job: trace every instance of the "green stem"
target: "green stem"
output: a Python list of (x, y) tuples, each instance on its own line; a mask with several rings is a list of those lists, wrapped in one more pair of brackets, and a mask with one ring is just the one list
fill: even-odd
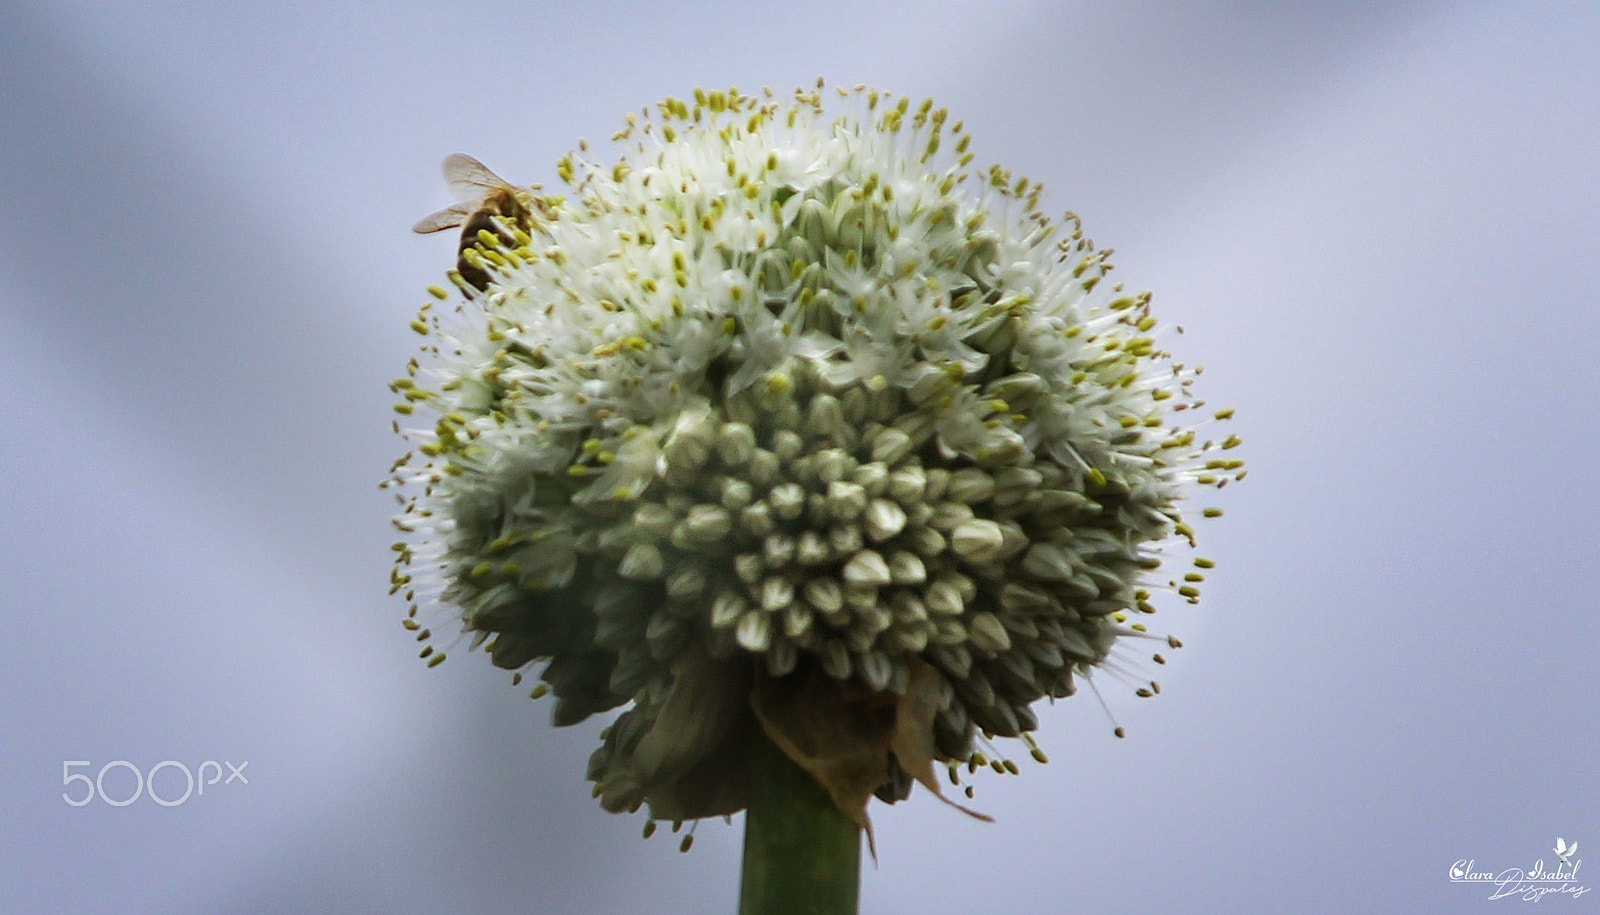
[(739, 915), (856, 915), (860, 864), (860, 828), (840, 812), (825, 789), (774, 744), (757, 725), (750, 758), (751, 776), (745, 835)]

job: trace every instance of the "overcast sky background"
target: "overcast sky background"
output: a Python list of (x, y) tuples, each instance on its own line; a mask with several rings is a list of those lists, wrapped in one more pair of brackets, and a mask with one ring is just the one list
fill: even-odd
[[(1184, 640), (1150, 703), (1103, 678), (1123, 739), (1088, 693), (1041, 711), (1048, 765), (978, 781), (979, 824), (925, 797), (873, 812), (881, 860), (863, 870), (863, 912), (1470, 912), (1519, 903), (1447, 879), (1458, 858), (1490, 871), (1553, 864), (1557, 835), (1600, 856), (1600, 617), (1595, 612), (1600, 499), (1600, 8), (1592, 4), (955, 3), (659, 4), (6, 2), (0, 10), (0, 609), (8, 648), (0, 677), (0, 892), (24, 912), (732, 912), (742, 824), (701, 823), (692, 853), (598, 808), (581, 776), (601, 721), (560, 731), (479, 654), (426, 671), (386, 589), (392, 504), (375, 486), (397, 453), (387, 388), (417, 344), (406, 323), (453, 258), (452, 239), (411, 235), (411, 222), (450, 201), (437, 168), (446, 152), (469, 151), (515, 182), (552, 181), (555, 160), (581, 137), (603, 142), (640, 105), (702, 87), (867, 83), (945, 104), (970, 127), (978, 157), (1045, 181), (1047, 209), (1077, 211), (1129, 285), (1154, 290), (1157, 316), (1188, 331), (1165, 342), (1184, 361), (1205, 363), (1202, 394), (1236, 409), (1252, 474), (1220, 497), (1228, 516), (1202, 528), (1202, 552), (1219, 560), (1202, 604), (1157, 617)], [(248, 776), (172, 807), (65, 803), (62, 763), (230, 761)], [(111, 770), (108, 793), (131, 791), (129, 772)], [(1593, 908), (1597, 894), (1548, 905)]]

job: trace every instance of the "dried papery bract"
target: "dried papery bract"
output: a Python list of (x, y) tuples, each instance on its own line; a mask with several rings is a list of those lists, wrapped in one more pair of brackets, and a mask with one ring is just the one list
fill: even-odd
[(896, 769), (917, 780), (940, 798), (976, 818), (989, 822), (990, 818), (946, 799), (934, 772), (933, 720), (938, 708), (937, 672), (923, 662), (913, 660), (909, 683), (903, 694), (871, 690), (856, 681), (834, 679), (813, 666), (781, 678), (758, 677), (751, 701), (767, 737), (825, 787), (837, 806), (866, 831), (874, 857), (876, 849), (867, 808), (870, 798), (891, 781)]

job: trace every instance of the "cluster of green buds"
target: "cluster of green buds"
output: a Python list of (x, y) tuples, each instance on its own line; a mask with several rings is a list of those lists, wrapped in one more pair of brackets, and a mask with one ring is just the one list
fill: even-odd
[[(412, 601), (408, 625), (428, 640), (416, 608), (445, 607), (503, 669), (541, 664), (558, 726), (624, 706), (588, 766), (603, 806), (677, 820), (734, 812), (745, 805), (744, 759), (752, 728), (762, 728), (855, 814), (870, 794), (897, 800), (933, 765), (983, 762), (975, 737), (1025, 737), (1036, 728), (1035, 701), (1065, 696), (1125, 638), (1153, 638), (1142, 621), (1163, 595), (1194, 603), (1209, 560), (1188, 555), (1195, 533), (1178, 509), (1186, 490), (1243, 477), (1234, 437), (1202, 434), (1230, 411), (1207, 412), (1190, 388), (1196, 374), (1161, 349), (1148, 295), (1124, 292), (1071, 213), (1057, 222), (1039, 213), (1040, 185), (998, 169), (974, 170), (966, 132), (941, 109), (858, 87), (826, 100), (821, 84), (787, 99), (720, 91), (664, 101), (615, 136), (627, 150), (614, 164), (592, 160), (585, 145), (557, 166), (566, 194), (518, 187), (521, 203), (464, 240), (456, 296), (439, 288), (413, 324), (428, 342), (396, 387), (402, 415), (429, 410), (433, 427), (404, 430), (417, 446), (393, 468), (402, 508), (394, 587)], [(829, 758), (859, 756), (849, 778), (829, 773)], [(877, 720), (852, 732), (837, 716)]]

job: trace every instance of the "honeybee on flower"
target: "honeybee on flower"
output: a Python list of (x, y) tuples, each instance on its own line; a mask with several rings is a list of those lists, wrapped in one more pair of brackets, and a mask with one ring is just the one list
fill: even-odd
[(487, 251), (516, 245), (514, 231), (527, 232), (532, 229), (533, 188), (522, 188), (509, 184), (473, 157), (458, 153), (447, 156), (441, 169), (458, 202), (424, 217), (412, 227), (417, 234), (428, 234), (461, 226), (457, 271), (466, 284), (481, 291), (487, 289), (490, 277), (481, 264), (481, 258)]

